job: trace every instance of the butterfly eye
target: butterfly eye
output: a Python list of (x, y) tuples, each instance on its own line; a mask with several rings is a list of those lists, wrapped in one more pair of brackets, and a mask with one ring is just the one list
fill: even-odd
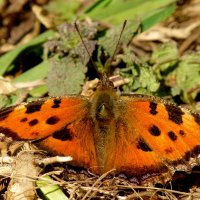
[(101, 76), (100, 80), (97, 86), (98, 89), (103, 89), (114, 88), (114, 86), (113, 82), (109, 80), (108, 75), (105, 73), (104, 72)]
[(108, 84), (110, 88), (114, 88), (114, 85), (112, 81), (109, 81)]

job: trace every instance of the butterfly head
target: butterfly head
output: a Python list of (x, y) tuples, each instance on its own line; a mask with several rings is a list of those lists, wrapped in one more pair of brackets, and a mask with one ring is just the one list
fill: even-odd
[(100, 80), (97, 86), (97, 90), (113, 90), (114, 86), (113, 82), (109, 80), (109, 79), (106, 73), (103, 73), (100, 78)]

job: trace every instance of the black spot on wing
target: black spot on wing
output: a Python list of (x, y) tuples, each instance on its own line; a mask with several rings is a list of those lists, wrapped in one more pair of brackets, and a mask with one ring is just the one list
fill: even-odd
[(53, 104), (52, 108), (59, 108), (61, 103), (61, 99), (54, 99), (54, 106)]
[(180, 130), (179, 133), (181, 136), (185, 136), (187, 134), (182, 130)]
[(165, 106), (168, 113), (168, 115), (169, 119), (177, 124), (181, 124), (183, 123), (182, 116), (184, 113), (180, 108), (174, 105), (166, 104)]
[(60, 119), (56, 116), (51, 116), (53, 117), (49, 117), (46, 121), (47, 124), (52, 125), (53, 125), (59, 122)]
[(200, 145), (195, 146), (192, 150), (193, 151), (188, 151), (185, 155), (185, 157), (187, 158), (186, 161), (188, 159), (189, 161), (189, 157), (195, 158), (195, 157), (200, 155)]
[(25, 117), (21, 119), (20, 122), (25, 122), (29, 119)]
[(165, 151), (166, 154), (169, 154), (173, 152), (173, 150), (170, 146), (170, 148), (166, 148)]
[(20, 140), (20, 138), (19, 138), (17, 133), (16, 132), (11, 130), (11, 129), (0, 126), (0, 133), (6, 134), (4, 135), (7, 137), (12, 137), (14, 139)]
[(168, 134), (169, 138), (173, 141), (176, 141), (177, 140), (177, 136), (176, 135), (173, 131), (169, 131)]
[(200, 115), (196, 113), (192, 113), (193, 116), (196, 123), (198, 123), (200, 126)]
[(2, 110), (1, 109), (0, 116), (0, 121), (1, 121), (7, 118), (9, 115), (14, 109), (14, 107), (8, 107), (10, 108), (6, 108)]
[(53, 133), (52, 137), (59, 140), (64, 141), (71, 141), (73, 139), (72, 134), (70, 130), (70, 128), (69, 130), (66, 126), (65, 128), (60, 130)]
[(37, 124), (38, 124), (39, 120), (38, 122), (38, 119), (34, 119), (30, 121), (29, 122), (29, 126), (33, 126)]
[(153, 125), (149, 128), (149, 132), (154, 136), (159, 136), (161, 133), (160, 129), (155, 125)]
[[(179, 160), (171, 162), (173, 163), (171, 164), (176, 164), (174, 165), (179, 164), (180, 164), (182, 160), (183, 161), (186, 162), (184, 161), (188, 161), (192, 158), (195, 158), (200, 155), (200, 145), (198, 145), (196, 146), (192, 149), (186, 152), (183, 157)], [(196, 163), (197, 166), (199, 163)]]
[(149, 109), (150, 107), (150, 112), (152, 115), (156, 115), (158, 113), (156, 109), (157, 109), (157, 103), (151, 102), (150, 101)]
[(39, 111), (40, 111), (42, 104), (43, 106), (44, 101), (40, 100), (41, 101), (37, 101), (29, 103), (26, 105), (25, 104), (26, 110), (25, 114), (26, 113), (28, 114), (33, 113)]
[(39, 132), (32, 132), (30, 133), (32, 137), (37, 137), (39, 134)]
[(137, 144), (137, 148), (142, 150), (143, 151), (147, 152), (148, 151), (152, 151), (152, 150), (145, 142), (143, 138), (139, 138)]

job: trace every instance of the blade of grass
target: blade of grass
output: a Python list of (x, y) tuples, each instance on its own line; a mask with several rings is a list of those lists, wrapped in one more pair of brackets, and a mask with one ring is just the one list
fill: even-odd
[(48, 71), (50, 65), (50, 61), (48, 60), (46, 60), (44, 61), (38, 65), (25, 72), (18, 76), (15, 79), (14, 78), (12, 82), (15, 83), (19, 83), (24, 82), (22, 83), (28, 82), (32, 82), (37, 80), (41, 80), (47, 77)]
[(28, 48), (30, 48), (37, 45), (40, 45), (49, 39), (49, 38), (54, 36), (55, 32), (56, 31), (50, 30), (41, 34), (29, 42), (25, 44), (21, 45), (13, 50), (7, 53), (1, 57), (0, 58), (0, 75), (2, 75), (6, 72), (9, 67), (18, 56), (24, 51)]
[(38, 180), (36, 183), (45, 199), (52, 200), (66, 200), (68, 199), (65, 195), (61, 189), (59, 185), (53, 184), (53, 180), (48, 176), (45, 176), (43, 180)]
[(45, 95), (48, 91), (47, 85), (40, 85), (42, 86), (38, 86), (31, 90), (29, 93), (30, 96), (35, 98), (40, 97)]
[[(99, 0), (90, 7), (85, 11), (86, 15), (93, 19), (116, 24), (121, 23), (125, 19), (141, 19), (141, 23), (142, 23), (144, 27), (149, 27), (152, 23), (153, 25), (158, 22), (159, 22), (172, 14), (175, 10), (176, 5), (174, 0), (156, 0), (152, 1), (140, 0), (129, 1), (119, 0)], [(150, 22), (154, 15), (157, 20), (157, 22), (154, 18), (154, 21), (150, 23)], [(165, 12), (165, 14), (163, 17), (163, 12)], [(146, 21), (142, 21), (144, 18)], [(162, 12), (158, 11), (162, 10)], [(171, 9), (168, 8), (170, 7)]]
[(148, 29), (152, 26), (164, 20), (168, 17), (173, 13), (174, 13), (176, 9), (176, 5), (174, 4), (172, 4), (167, 7), (158, 9), (156, 12), (152, 13), (149, 14), (151, 15), (145, 16), (143, 17), (142, 21), (141, 25), (142, 23), (142, 31), (144, 31)]

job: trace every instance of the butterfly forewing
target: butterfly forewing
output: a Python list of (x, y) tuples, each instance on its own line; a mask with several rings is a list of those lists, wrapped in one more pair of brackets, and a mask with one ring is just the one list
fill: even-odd
[(45, 100), (41, 100), (33, 102), (27, 104), (23, 104), (10, 108), (5, 109), (0, 112), (0, 131), (6, 134), (6, 136), (10, 136), (17, 139), (40, 139), (48, 136), (52, 134), (56, 131), (61, 129), (66, 125), (72, 122), (80, 119), (88, 113), (89, 107), (89, 102), (85, 99), (81, 97), (73, 96), (71, 97), (57, 98), (53, 98)]

